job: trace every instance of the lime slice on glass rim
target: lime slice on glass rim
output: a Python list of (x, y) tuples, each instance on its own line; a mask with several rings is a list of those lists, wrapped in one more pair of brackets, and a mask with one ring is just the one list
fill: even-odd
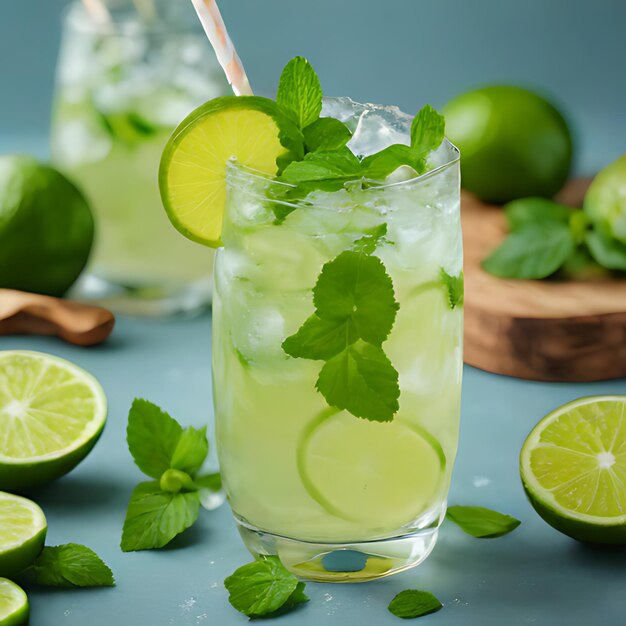
[(521, 450), (520, 461), (521, 478), (529, 500), (541, 517), (556, 529), (578, 540), (597, 543), (626, 544), (626, 396), (597, 396), (581, 398), (559, 408), (540, 421), (530, 433)]
[(47, 530), (47, 523), (43, 512), (40, 507), (30, 500), (16, 495), (0, 492), (0, 576), (12, 576), (19, 573), (30, 565), (43, 549)]
[(27, 597), (24, 591), (16, 584), (5, 578), (0, 578), (0, 626), (21, 626), (27, 624), (29, 615), (29, 605)]
[(281, 141), (285, 129), (292, 137), (300, 133), (295, 124), (284, 115), (272, 100), (255, 96), (225, 96), (208, 101), (190, 114), (175, 130), (164, 150), (160, 164), (159, 183), (163, 204), (172, 223), (186, 238), (211, 247), (219, 247), (226, 194), (226, 167), (229, 159), (236, 159), (241, 165), (270, 176), (276, 175), (278, 168), (276, 160), (288, 152)]
[(83, 459), (94, 446), (104, 427), (107, 413), (106, 397), (100, 385), (92, 375), (66, 360), (43, 353), (27, 351), (0, 351), (0, 489), (13, 491), (44, 484), (70, 471)]

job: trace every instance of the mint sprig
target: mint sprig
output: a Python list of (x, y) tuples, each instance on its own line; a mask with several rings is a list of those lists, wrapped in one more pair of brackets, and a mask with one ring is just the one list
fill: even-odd
[(115, 587), (115, 582), (112, 571), (94, 551), (85, 546), (73, 543), (62, 545), (45, 547), (32, 565), (19, 576), (27, 582), (41, 586), (64, 587)]
[[(325, 361), (317, 380), (316, 387), (330, 405), (345, 410), (358, 417), (375, 421), (391, 421), (398, 409), (399, 389), (397, 372), (381, 347), (392, 329), (398, 308), (392, 282), (381, 260), (371, 254), (373, 247), (373, 237), (367, 237), (355, 244), (355, 249), (345, 251), (325, 264), (313, 290), (314, 313), (303, 324), (298, 331), (283, 342), (283, 350), (292, 357)], [(374, 236), (380, 238), (384, 230)]]
[(568, 207), (544, 198), (531, 197), (516, 200), (505, 205), (504, 210), (511, 233), (481, 264), (485, 271), (502, 278), (529, 279), (540, 279), (549, 277), (557, 273), (570, 277), (601, 275), (603, 268), (615, 271), (626, 271), (626, 245), (609, 236), (594, 226), (582, 210)]
[(307, 59), (301, 56), (296, 56), (288, 62), (282, 72), (277, 90), (276, 103), (288, 113), (301, 129), (303, 129), (317, 120), (322, 108), (322, 91), (319, 78)]
[(389, 612), (400, 618), (407, 619), (417, 618), (440, 610), (443, 606), (441, 602), (431, 593), (426, 591), (412, 589), (408, 589), (399, 593), (393, 598), (388, 607)]
[(225, 579), (224, 584), (229, 593), (229, 601), (236, 610), (251, 618), (268, 617), (286, 612), (301, 603), (307, 602), (309, 598), (304, 594), (305, 583), (300, 581), (284, 567), (277, 556), (268, 556), (238, 568), (232, 575)]
[[(431, 107), (427, 105), (422, 108), (413, 121), (411, 131), (411, 145), (394, 144), (374, 154), (361, 159), (354, 155), (345, 144), (349, 139), (348, 128), (341, 129), (342, 123), (337, 121), (333, 124), (325, 123), (328, 127), (334, 126), (333, 132), (322, 142), (317, 143), (310, 140), (311, 129), (322, 122), (323, 118), (304, 131), (307, 148), (316, 150), (305, 155), (304, 160), (291, 162), (282, 172), (280, 179), (285, 182), (311, 189), (319, 189), (331, 191), (341, 188), (348, 181), (363, 179), (366, 185), (385, 180), (387, 176), (400, 167), (406, 165), (410, 167), (419, 175), (426, 170), (426, 160), (429, 153), (440, 145), (444, 138), (445, 125), (444, 118)], [(340, 143), (338, 147), (330, 148), (334, 143)]]
[(516, 529), (522, 522), (513, 517), (487, 508), (474, 506), (451, 506), (447, 508), (446, 518), (456, 524), (466, 533), (476, 538), (495, 538), (500, 537), (509, 533)]
[(137, 465), (146, 475), (159, 480), (142, 482), (134, 490), (131, 496), (123, 528), (121, 547), (123, 551), (130, 551), (160, 548), (168, 544), (172, 539), (195, 523), (199, 514), (200, 504), (199, 489), (221, 490), (220, 474), (196, 476), (208, 454), (208, 441), (205, 428), (197, 429), (190, 427), (183, 429), (179, 423), (156, 405), (143, 399), (135, 399), (129, 413), (127, 432), (128, 447)]

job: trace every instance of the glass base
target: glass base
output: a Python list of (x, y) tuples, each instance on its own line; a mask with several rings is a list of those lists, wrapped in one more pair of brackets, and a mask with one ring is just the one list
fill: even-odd
[(125, 286), (112, 283), (92, 274), (87, 274), (80, 279), (67, 296), (73, 299), (102, 306), (118, 314), (134, 316), (159, 317), (165, 317), (183, 314), (196, 314), (210, 307), (212, 296), (212, 280), (209, 276), (181, 286), (147, 286), (143, 287)]
[(401, 536), (379, 540), (342, 543), (321, 543), (298, 540), (275, 535), (251, 527), (236, 519), (240, 534), (247, 548), (255, 558), (271, 555), (277, 555), (286, 568), (298, 577), (319, 582), (362, 582), (379, 579), (417, 566), (429, 555), (436, 543), (438, 532), (437, 525)]

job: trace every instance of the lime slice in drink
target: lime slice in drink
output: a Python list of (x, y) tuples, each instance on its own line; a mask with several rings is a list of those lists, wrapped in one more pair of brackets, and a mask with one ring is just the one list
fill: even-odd
[(521, 451), (520, 464), (522, 481), (530, 502), (543, 519), (558, 530), (578, 540), (600, 543), (626, 543), (626, 396), (597, 396), (578, 399), (557, 409), (540, 421), (530, 433)]
[(1, 351), (0, 356), (0, 489), (12, 491), (46, 483), (70, 471), (85, 457), (95, 444), (105, 424), (107, 407), (105, 394), (97, 381), (87, 372), (67, 361), (47, 354), (25, 351)]
[(413, 519), (428, 508), (441, 487), (446, 461), (443, 450), (434, 437), (419, 427), (398, 417), (391, 422), (384, 423), (361, 420), (345, 412), (339, 413), (333, 408), (324, 411), (307, 426), (298, 447), (298, 467), (301, 479), (309, 494), (330, 514), (377, 530), (395, 529)]
[(160, 165), (159, 182), (163, 204), (173, 225), (185, 236), (197, 242), (213, 247), (219, 247), (226, 192), (225, 178), (227, 161), (233, 157), (242, 165), (271, 176), (277, 173), (276, 159), (288, 152), (279, 139), (285, 132), (293, 137), (299, 133), (292, 122), (282, 114), (273, 101), (255, 96), (226, 96), (211, 100), (192, 112), (176, 129), (165, 148)]
[[(47, 524), (43, 511), (33, 501), (11, 494), (0, 492), (0, 576), (12, 576), (20, 572), (30, 565), (43, 549), (47, 528)], [(2, 610), (0, 605), (0, 615)]]
[(4, 578), (0, 578), (0, 626), (21, 626), (28, 623), (29, 611), (29, 605), (27, 597), (24, 591), (17, 585), (11, 581)]

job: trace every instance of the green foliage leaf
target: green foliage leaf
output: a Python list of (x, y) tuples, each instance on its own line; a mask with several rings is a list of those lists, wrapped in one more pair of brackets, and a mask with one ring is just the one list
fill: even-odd
[(443, 608), (442, 603), (430, 592), (412, 589), (408, 589), (397, 594), (389, 604), (388, 609), (391, 613), (398, 617), (405, 619), (417, 618), (421, 616), (435, 612)]
[(289, 112), (300, 128), (304, 128), (314, 122), (319, 116), (322, 106), (322, 91), (319, 78), (306, 58), (298, 56), (289, 61), (283, 70), (279, 82), (276, 99), (277, 104)]
[(324, 265), (313, 291), (315, 313), (307, 319), (298, 331), (283, 342), (283, 350), (292, 357), (326, 361), (320, 372), (316, 386), (330, 405), (347, 410), (357, 417), (379, 421), (390, 421), (397, 411), (399, 394), (398, 374), (380, 346), (386, 339), (393, 326), (399, 306), (395, 299), (393, 284), (381, 260), (370, 254), (386, 232), (386, 227), (379, 228), (355, 244), (356, 249), (345, 251)]
[(373, 180), (382, 181), (390, 174), (401, 166), (406, 165), (413, 168), (418, 173), (423, 172), (425, 167), (425, 160), (421, 157), (416, 157), (413, 150), (408, 146), (401, 144), (393, 144), (374, 154), (363, 159), (362, 164), (364, 176)]
[(336, 150), (344, 146), (350, 140), (352, 133), (345, 124), (336, 118), (328, 117), (323, 117), (316, 120), (305, 128), (303, 132), (306, 147), (309, 152), (320, 151), (331, 151)]
[(245, 565), (239, 568), (230, 576), (225, 579), (224, 584), (229, 593), (229, 601), (236, 610), (251, 618), (267, 616), (277, 612), (281, 609), (286, 610), (291, 608), (300, 603), (308, 601), (308, 597), (303, 593), (304, 583), (298, 581), (296, 577), (287, 570), (276, 556), (269, 556), (263, 559)]
[(355, 342), (358, 338), (354, 323), (349, 317), (344, 320), (323, 320), (313, 313), (304, 323), (296, 333), (285, 340), (282, 345), (284, 352), (295, 358), (303, 358), (315, 360), (326, 360), (339, 353), (348, 344)]
[(24, 574), (24, 578), (37, 585), (59, 587), (110, 587), (115, 586), (114, 578), (111, 570), (94, 551), (85, 546), (73, 543), (57, 546), (45, 547), (34, 563)]
[(398, 374), (384, 352), (380, 347), (359, 340), (326, 362), (321, 370), (315, 387), (323, 394), (329, 405), (348, 411), (355, 416), (374, 421), (391, 421), (399, 408), (399, 393)]
[(449, 305), (452, 310), (459, 306), (463, 306), (464, 300), (464, 275), (462, 271), (457, 277), (449, 275), (443, 268), (440, 271), (441, 279), (446, 289)]
[(394, 296), (393, 283), (387, 274), (383, 263), (379, 258), (351, 250), (343, 252), (331, 261), (325, 264), (313, 290), (316, 313), (321, 319), (342, 321), (351, 320), (360, 338), (367, 342), (380, 346), (387, 337), (393, 325), (398, 307)]
[(176, 420), (156, 405), (144, 399), (135, 399), (129, 413), (127, 429), (127, 440), (130, 452), (137, 466), (147, 475), (153, 478), (159, 478), (163, 472), (170, 468), (172, 459), (183, 430)]
[(599, 231), (595, 230), (587, 233), (585, 240), (592, 256), (599, 264), (606, 268), (614, 270), (626, 270), (626, 244), (623, 243)]
[(520, 521), (508, 515), (500, 513), (496, 511), (481, 507), (467, 506), (452, 506), (447, 508), (446, 518), (458, 525), (465, 533), (477, 538), (496, 538), (507, 534), (511, 532), (521, 524)]
[(558, 270), (574, 250), (575, 244), (572, 235), (568, 226), (556, 221), (548, 221), (542, 224), (530, 224), (510, 234), (501, 245), (483, 261), (482, 266), (487, 272), (502, 278), (533, 279), (540, 279), (549, 276)]
[(192, 525), (198, 517), (200, 504), (198, 492), (183, 492), (173, 493), (160, 490), (159, 481), (141, 482), (134, 490), (129, 503), (123, 530), (121, 545), (123, 551), (143, 550), (163, 547), (179, 534)]
[(206, 489), (213, 492), (219, 492), (222, 488), (222, 484), (221, 475), (219, 472), (207, 475), (201, 476), (194, 478), (194, 484), (197, 489)]
[(505, 215), (511, 231), (517, 231), (529, 225), (540, 225), (547, 221), (556, 222), (568, 225), (570, 217), (574, 212), (571, 208), (554, 202), (548, 199), (539, 197), (529, 197), (512, 201), (504, 206)]
[(192, 476), (200, 469), (204, 462), (208, 453), (209, 446), (205, 427), (198, 429), (189, 426), (182, 432), (171, 459), (171, 468), (183, 471)]
[(302, 161), (295, 161), (287, 166), (280, 176), (281, 180), (288, 183), (298, 185), (306, 183), (325, 181), (330, 181), (341, 185), (345, 182), (360, 177), (362, 172), (361, 163), (357, 158), (346, 146), (345, 147), (337, 150), (322, 152), (313, 152), (306, 155)]
[(424, 157), (429, 153), (439, 147), (444, 139), (445, 133), (445, 118), (427, 103), (418, 113), (414, 118), (411, 127), (411, 148), (415, 157)]

